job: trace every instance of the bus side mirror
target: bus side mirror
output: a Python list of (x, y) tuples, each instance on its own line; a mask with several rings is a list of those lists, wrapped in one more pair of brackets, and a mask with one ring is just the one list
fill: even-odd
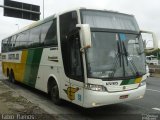
[(82, 53), (84, 49), (90, 48), (92, 43), (91, 42), (91, 33), (89, 24), (77, 24), (76, 27), (80, 29), (80, 33), (83, 43), (83, 47), (81, 49)]

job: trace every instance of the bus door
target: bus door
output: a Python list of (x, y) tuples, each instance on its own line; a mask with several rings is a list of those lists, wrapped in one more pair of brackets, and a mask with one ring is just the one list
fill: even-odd
[(69, 45), (70, 53), (69, 58), (70, 56), (70, 100), (74, 103), (81, 105), (83, 104), (83, 95), (84, 77), (83, 72), (82, 57), (82, 53), (80, 51), (80, 39), (79, 34), (77, 29), (77, 32), (70, 36), (69, 41)]
[(78, 32), (72, 35), (67, 38), (67, 42), (65, 42), (62, 46), (62, 56), (64, 68), (65, 76), (64, 74), (63, 78), (62, 89), (63, 87), (62, 94), (63, 98), (68, 100), (76, 104), (82, 105), (83, 103), (83, 89), (84, 83), (82, 59), (82, 53), (80, 51), (80, 43), (79, 34)]
[[(76, 29), (76, 24), (78, 24), (78, 19), (77, 12), (75, 11), (71, 11), (73, 12), (70, 12), (60, 15), (60, 20), (59, 18), (60, 24), (60, 38), (61, 44), (62, 58), (64, 69), (65, 75), (63, 76), (67, 76), (63, 79), (64, 85), (62, 82), (63, 89), (62, 98), (63, 96), (65, 100), (66, 99), (74, 103), (81, 105), (83, 104), (83, 91), (84, 81), (82, 63), (82, 54), (80, 51), (80, 43), (79, 30)], [(68, 81), (69, 79), (69, 83), (68, 85)]]

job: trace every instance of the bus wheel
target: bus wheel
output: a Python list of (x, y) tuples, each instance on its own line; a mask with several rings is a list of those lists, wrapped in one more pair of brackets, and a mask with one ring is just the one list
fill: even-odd
[(57, 84), (53, 84), (52, 82), (50, 93), (51, 97), (51, 101), (52, 100), (54, 104), (59, 105), (61, 103), (61, 99), (59, 98), (59, 94), (58, 85)]
[(13, 83), (17, 82), (15, 80), (15, 79), (13, 71), (12, 70), (9, 74), (9, 81)]

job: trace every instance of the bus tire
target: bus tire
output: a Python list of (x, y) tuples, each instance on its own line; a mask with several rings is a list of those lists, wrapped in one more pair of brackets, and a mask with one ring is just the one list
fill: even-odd
[(50, 91), (51, 100), (52, 100), (54, 104), (59, 105), (60, 105), (61, 101), (60, 97), (59, 96), (59, 92), (58, 85), (56, 83), (52, 82), (51, 84)]
[(9, 81), (13, 83), (16, 83), (13, 71), (11, 70), (9, 73)]

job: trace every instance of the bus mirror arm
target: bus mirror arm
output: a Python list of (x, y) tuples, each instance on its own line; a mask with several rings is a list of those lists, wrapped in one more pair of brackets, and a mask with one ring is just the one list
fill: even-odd
[(92, 46), (87, 46), (80, 48), (80, 50), (83, 54), (84, 52), (84, 50), (90, 48)]
[(80, 34), (83, 44), (82, 43), (82, 48), (79, 50), (82, 52), (84, 52), (84, 48), (85, 49), (91, 48), (91, 43), (92, 45), (91, 40), (91, 32), (89, 24), (77, 24), (76, 27), (79, 28), (80, 32)]

